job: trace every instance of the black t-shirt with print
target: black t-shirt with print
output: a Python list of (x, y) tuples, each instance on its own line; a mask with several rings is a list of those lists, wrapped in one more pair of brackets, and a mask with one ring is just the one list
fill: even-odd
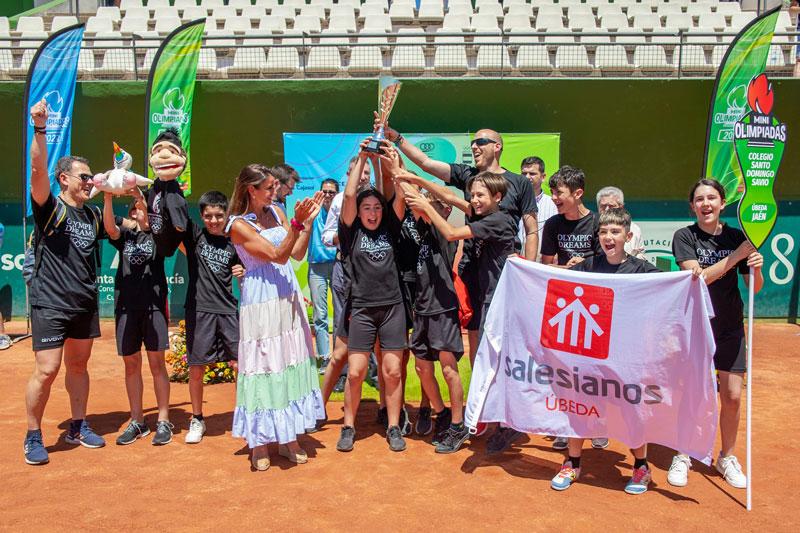
[(417, 257), (419, 253), (421, 242), (421, 238), (416, 226), (415, 220), (411, 210), (407, 208), (401, 226), (400, 236), (398, 240), (397, 251), (398, 252), (397, 263), (402, 280), (406, 282), (414, 282), (417, 278)]
[(477, 270), (476, 274), (479, 292), (482, 296), (484, 302), (490, 301), (508, 256), (516, 252), (515, 239), (518, 233), (518, 223), (505, 211), (499, 210), (485, 216), (477, 218), (467, 224), (473, 233), (472, 257), (471, 262)]
[[(697, 224), (680, 229), (674, 234), (672, 246), (675, 258), (678, 263), (689, 260), (697, 260), (702, 268), (710, 267), (734, 252), (746, 239), (742, 231), (723, 223), (720, 235), (712, 235), (703, 231)], [(742, 330), (743, 326), (743, 302), (738, 287), (737, 271), (742, 274), (750, 273), (745, 260), (741, 260), (734, 269), (728, 270), (722, 277), (707, 286), (715, 314), (711, 321), (712, 328), (715, 334)]]
[(157, 178), (146, 194), (149, 225), (155, 240), (158, 252), (165, 257), (171, 257), (181, 242), (188, 227), (189, 220), (188, 205), (177, 180), (162, 181)]
[(610, 274), (625, 274), (652, 273), (663, 272), (648, 261), (632, 256), (628, 256), (626, 260), (619, 264), (613, 265), (609, 263), (605, 254), (601, 254), (585, 258), (584, 261), (570, 267), (571, 270), (587, 272)]
[(457, 248), (457, 242), (450, 242), (433, 226), (419, 218), (415, 223), (421, 242), (415, 269), (416, 275), (416, 289), (415, 312), (420, 315), (435, 315), (458, 308), (458, 301), (453, 282), (452, 268)]
[(346, 265), (349, 269), (351, 302), (353, 307), (372, 307), (397, 304), (403, 300), (399, 282), (399, 276), (396, 260), (396, 246), (401, 230), (401, 223), (396, 216), (393, 209), (384, 210), (383, 218), (379, 227), (373, 231), (367, 229), (362, 226), (360, 219), (356, 217), (351, 227), (347, 226), (340, 218), (338, 232), (341, 248), (348, 251)]
[(120, 235), (118, 239), (109, 241), (120, 252), (120, 258), (115, 278), (115, 310), (165, 310), (168, 292), (164, 266), (164, 258), (157, 253), (154, 239), (152, 233), (124, 228), (120, 227)]
[(598, 232), (598, 215), (590, 211), (586, 216), (576, 220), (569, 220), (562, 214), (557, 214), (549, 218), (545, 223), (542, 231), (541, 244), (541, 256), (547, 256), (557, 255), (557, 264), (564, 265), (573, 257), (588, 257), (601, 253), (599, 245)]
[(234, 246), (227, 236), (210, 234), (207, 229), (190, 220), (184, 240), (187, 257), (189, 280), (186, 297), (185, 308), (216, 314), (237, 314), (237, 301), (233, 294), (232, 275), (232, 266), (241, 263)]
[[(96, 282), (99, 239), (106, 238), (100, 211), (87, 205), (78, 209), (58, 200), (51, 194), (43, 205), (39, 206), (32, 198), (31, 204), (38, 237), (43, 240), (39, 246), (39, 264), (30, 286), (30, 304), (34, 306), (81, 312), (95, 311), (98, 307)], [(61, 202), (66, 210), (66, 218), (56, 226), (57, 202)], [(41, 234), (47, 225), (48, 234)], [(53, 219), (47, 224), (52, 213)]]

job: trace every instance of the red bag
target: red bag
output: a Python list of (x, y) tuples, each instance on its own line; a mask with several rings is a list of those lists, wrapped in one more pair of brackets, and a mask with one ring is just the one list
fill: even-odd
[(466, 286), (456, 270), (453, 270), (453, 282), (455, 290), (459, 303), (459, 319), (462, 327), (467, 327), (473, 315), (473, 311)]

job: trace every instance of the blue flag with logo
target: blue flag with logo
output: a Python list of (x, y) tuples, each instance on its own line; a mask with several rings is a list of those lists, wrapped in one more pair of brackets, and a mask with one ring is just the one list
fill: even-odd
[(25, 145), (25, 182), (26, 216), (31, 215), (30, 186), (30, 148), (34, 133), (33, 125), (28, 112), (32, 105), (44, 98), (47, 103), (48, 116), (47, 123), (47, 144), (48, 170), (52, 192), (58, 193), (58, 185), (55, 173), (55, 165), (59, 158), (70, 154), (72, 117), (79, 54), (85, 25), (80, 24), (66, 28), (52, 35), (41, 45), (30, 66), (26, 85), (24, 112), (26, 118), (23, 122)]

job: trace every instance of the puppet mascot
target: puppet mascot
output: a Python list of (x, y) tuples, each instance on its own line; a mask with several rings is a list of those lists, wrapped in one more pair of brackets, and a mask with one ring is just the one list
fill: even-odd
[(170, 127), (157, 137), (150, 151), (149, 164), (157, 177), (146, 193), (148, 217), (158, 253), (166, 258), (172, 256), (182, 240), (189, 223), (188, 205), (178, 180), (186, 165), (187, 156), (182, 146), (178, 131)]

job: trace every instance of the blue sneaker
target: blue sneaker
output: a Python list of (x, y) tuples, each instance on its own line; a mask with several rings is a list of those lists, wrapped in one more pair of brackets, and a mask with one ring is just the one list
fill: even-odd
[(624, 490), (626, 493), (636, 495), (645, 493), (648, 489), (648, 486), (651, 480), (651, 472), (647, 466), (641, 466), (633, 471), (633, 475), (626, 485)]
[(65, 441), (70, 444), (78, 444), (90, 448), (100, 448), (106, 445), (103, 438), (95, 433), (88, 425), (86, 421), (82, 419), (80, 426), (77, 430), (74, 428), (74, 424), (71, 424), (65, 438)]
[(29, 430), (26, 435), (24, 445), (25, 463), (32, 465), (41, 465), (49, 462), (49, 455), (43, 444), (43, 440), (41, 430)]
[(567, 461), (562, 466), (559, 472), (551, 481), (551, 488), (560, 491), (567, 490), (578, 478), (580, 474), (580, 468), (573, 469), (571, 461)]

